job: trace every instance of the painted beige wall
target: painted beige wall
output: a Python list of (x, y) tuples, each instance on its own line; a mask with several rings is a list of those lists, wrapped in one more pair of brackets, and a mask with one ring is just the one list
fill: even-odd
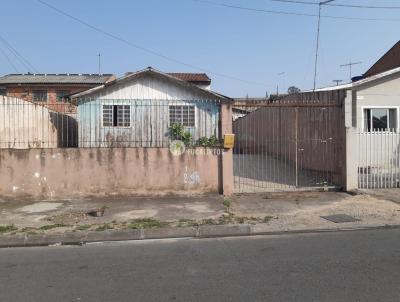
[(397, 157), (399, 153), (400, 145), (400, 141), (397, 134), (378, 134), (370, 133), (362, 134), (363, 130), (363, 107), (396, 107), (398, 111), (397, 119), (398, 129), (400, 124), (400, 73), (357, 87), (356, 93), (357, 103), (357, 117), (356, 126), (359, 132), (358, 141), (359, 166), (365, 168), (369, 167), (373, 169), (383, 169), (390, 168), (389, 162), (394, 163), (398, 167), (398, 162)]
[(57, 147), (58, 141), (57, 130), (53, 121), (52, 123), (52, 117), (54, 118), (55, 114), (42, 105), (29, 102), (22, 99), (10, 97), (0, 96), (0, 149), (7, 148), (23, 149), (28, 148), (52, 148)]
[(357, 94), (357, 128), (362, 129), (362, 108), (365, 106), (396, 106), (400, 108), (400, 74), (396, 74), (382, 80), (374, 81), (356, 88)]
[(147, 195), (170, 194), (178, 193), (183, 194), (218, 192), (220, 185), (220, 177), (218, 171), (218, 156), (216, 151), (196, 148), (196, 152), (187, 152), (180, 156), (173, 156), (168, 148), (97, 148), (95, 149), (39, 149), (17, 150), (0, 150), (0, 195), (7, 196), (32, 196), (48, 198), (63, 198), (77, 196), (119, 194)]

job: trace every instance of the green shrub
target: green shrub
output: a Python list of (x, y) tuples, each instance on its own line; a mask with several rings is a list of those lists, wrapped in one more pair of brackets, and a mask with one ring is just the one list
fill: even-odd
[(179, 140), (183, 141), (186, 146), (190, 146), (192, 143), (192, 134), (188, 131), (186, 131), (184, 126), (180, 123), (175, 123), (170, 126), (170, 134), (173, 140)]

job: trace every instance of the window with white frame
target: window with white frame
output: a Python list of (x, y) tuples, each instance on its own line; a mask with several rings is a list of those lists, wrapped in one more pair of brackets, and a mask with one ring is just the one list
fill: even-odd
[(179, 123), (186, 127), (195, 127), (195, 106), (185, 105), (170, 105), (169, 108), (169, 121), (170, 125), (177, 123)]
[(103, 119), (103, 127), (130, 127), (131, 125), (131, 120), (130, 105), (103, 105), (102, 117)]
[(363, 112), (364, 118), (364, 132), (385, 131), (389, 131), (396, 132), (398, 124), (397, 118), (398, 114), (398, 108), (364, 108)]

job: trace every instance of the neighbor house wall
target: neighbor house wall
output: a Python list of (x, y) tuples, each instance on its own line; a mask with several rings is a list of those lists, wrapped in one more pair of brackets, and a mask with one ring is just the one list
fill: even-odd
[(218, 150), (195, 149), (195, 152), (187, 152), (179, 156), (173, 156), (168, 148), (87, 148), (83, 149), (54, 149), (0, 150), (0, 196), (33, 196), (49, 198), (54, 197), (60, 198), (76, 196), (123, 194), (150, 195), (177, 193), (185, 194), (198, 193), (218, 192), (220, 181), (218, 169)]
[(7, 96), (12, 97), (23, 99), (27, 101), (33, 102), (33, 91), (38, 90), (43, 90), (47, 91), (47, 102), (37, 102), (40, 104), (45, 105), (52, 110), (65, 113), (76, 113), (76, 106), (69, 104), (71, 103), (57, 101), (57, 91), (65, 91), (69, 94), (75, 94), (92, 88), (98, 86), (98, 84), (94, 85), (82, 84), (71, 84), (67, 85), (63, 84), (41, 84), (34, 84), (36, 85), (28, 84), (24, 84), (22, 85), (6, 85), (6, 90)]
[(361, 168), (386, 168), (389, 162), (397, 163), (399, 161), (396, 158), (399, 151), (400, 143), (400, 138), (397, 134), (388, 132), (372, 133), (364, 133), (363, 109), (374, 107), (397, 108), (397, 129), (396, 133), (399, 133), (400, 113), (400, 76), (395, 74), (389, 77), (371, 82), (367, 84), (356, 87), (355, 91), (356, 107), (356, 124), (359, 134), (359, 162)]
[(16, 149), (33, 148), (54, 148), (58, 146), (58, 134), (57, 125), (54, 121), (54, 113), (53, 113), (43, 106), (20, 99), (16, 98), (0, 96), (0, 148), (12, 148)]

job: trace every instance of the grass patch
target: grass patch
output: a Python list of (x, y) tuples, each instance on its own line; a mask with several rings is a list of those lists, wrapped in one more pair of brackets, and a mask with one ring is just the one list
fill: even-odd
[(231, 206), (231, 202), (229, 198), (225, 197), (224, 196), (223, 202), (223, 206), (228, 210)]
[(104, 231), (109, 229), (113, 229), (114, 227), (110, 224), (106, 223), (101, 225), (100, 225), (94, 230), (99, 231)]
[(168, 222), (164, 222), (150, 218), (143, 218), (141, 219), (135, 219), (131, 221), (130, 222), (127, 227), (131, 229), (149, 229), (160, 228), (168, 226), (169, 224)]
[(16, 231), (18, 229), (13, 225), (0, 225), (0, 234)]
[(265, 216), (262, 220), (263, 223), (266, 223), (275, 218), (272, 216)]
[(92, 227), (91, 226), (91, 225), (86, 224), (84, 225), (78, 225), (76, 228), (76, 230), (82, 231), (87, 230)]
[(39, 228), (41, 230), (49, 230), (62, 227), (63, 227), (67, 226), (63, 224), (51, 224), (49, 225), (45, 225)]
[(182, 219), (178, 220), (177, 226), (180, 227), (199, 226), (198, 225), (200, 224), (196, 221), (191, 219)]

